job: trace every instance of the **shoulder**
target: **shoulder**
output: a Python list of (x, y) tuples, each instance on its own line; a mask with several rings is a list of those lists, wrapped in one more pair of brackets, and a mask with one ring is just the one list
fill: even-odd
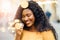
[(53, 32), (50, 30), (49, 31), (45, 31), (41, 33), (44, 39), (45, 40), (55, 40)]
[(50, 30), (41, 32), (43, 34), (52, 34), (54, 33)]

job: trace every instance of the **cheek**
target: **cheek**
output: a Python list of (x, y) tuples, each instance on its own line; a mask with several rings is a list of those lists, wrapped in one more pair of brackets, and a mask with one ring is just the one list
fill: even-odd
[(24, 18), (22, 18), (23, 23), (24, 22)]
[(30, 18), (30, 19), (34, 24), (35, 19), (36, 18), (32, 15)]

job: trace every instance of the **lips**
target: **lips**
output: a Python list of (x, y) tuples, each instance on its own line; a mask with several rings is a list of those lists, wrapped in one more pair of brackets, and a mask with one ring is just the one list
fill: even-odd
[(28, 24), (31, 22), (29, 21), (24, 22), (27, 24)]

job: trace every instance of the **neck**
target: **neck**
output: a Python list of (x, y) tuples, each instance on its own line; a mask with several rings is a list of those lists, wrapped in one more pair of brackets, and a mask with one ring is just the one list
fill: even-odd
[(29, 31), (34, 32), (36, 32), (37, 31), (35, 27), (36, 26), (32, 26)]

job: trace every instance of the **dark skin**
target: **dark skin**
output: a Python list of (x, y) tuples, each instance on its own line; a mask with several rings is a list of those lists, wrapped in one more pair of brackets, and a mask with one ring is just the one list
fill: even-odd
[[(20, 30), (22, 29), (16, 30), (16, 36), (15, 40), (55, 40), (51, 30), (50, 31), (38, 32), (35, 27), (34, 22), (35, 22), (35, 18), (32, 11), (29, 9), (25, 9), (24, 11), (23, 9), (22, 16), (22, 21), (27, 25), (25, 26), (30, 27), (30, 30), (26, 31), (28, 30)], [(23, 33), (23, 37), (22, 35)], [(48, 37), (48, 35), (49, 35), (49, 36)]]
[[(32, 32), (36, 32), (37, 31), (34, 25), (35, 18), (32, 11), (29, 9), (25, 9), (24, 11), (23, 9), (22, 16), (22, 21), (28, 26), (26, 27), (30, 27), (30, 30), (29, 31), (25, 30), (25, 31), (30, 32), (28, 31)], [(23, 30), (19, 29), (21, 30), (16, 30), (16, 39), (14, 40), (20, 40), (21, 39), (21, 35)]]
[(22, 18), (23, 22), (28, 26), (26, 27), (30, 27), (30, 31), (36, 31), (35, 27), (34, 26), (35, 17), (34, 17), (33, 13), (30, 9), (27, 9), (23, 10), (22, 14)]

